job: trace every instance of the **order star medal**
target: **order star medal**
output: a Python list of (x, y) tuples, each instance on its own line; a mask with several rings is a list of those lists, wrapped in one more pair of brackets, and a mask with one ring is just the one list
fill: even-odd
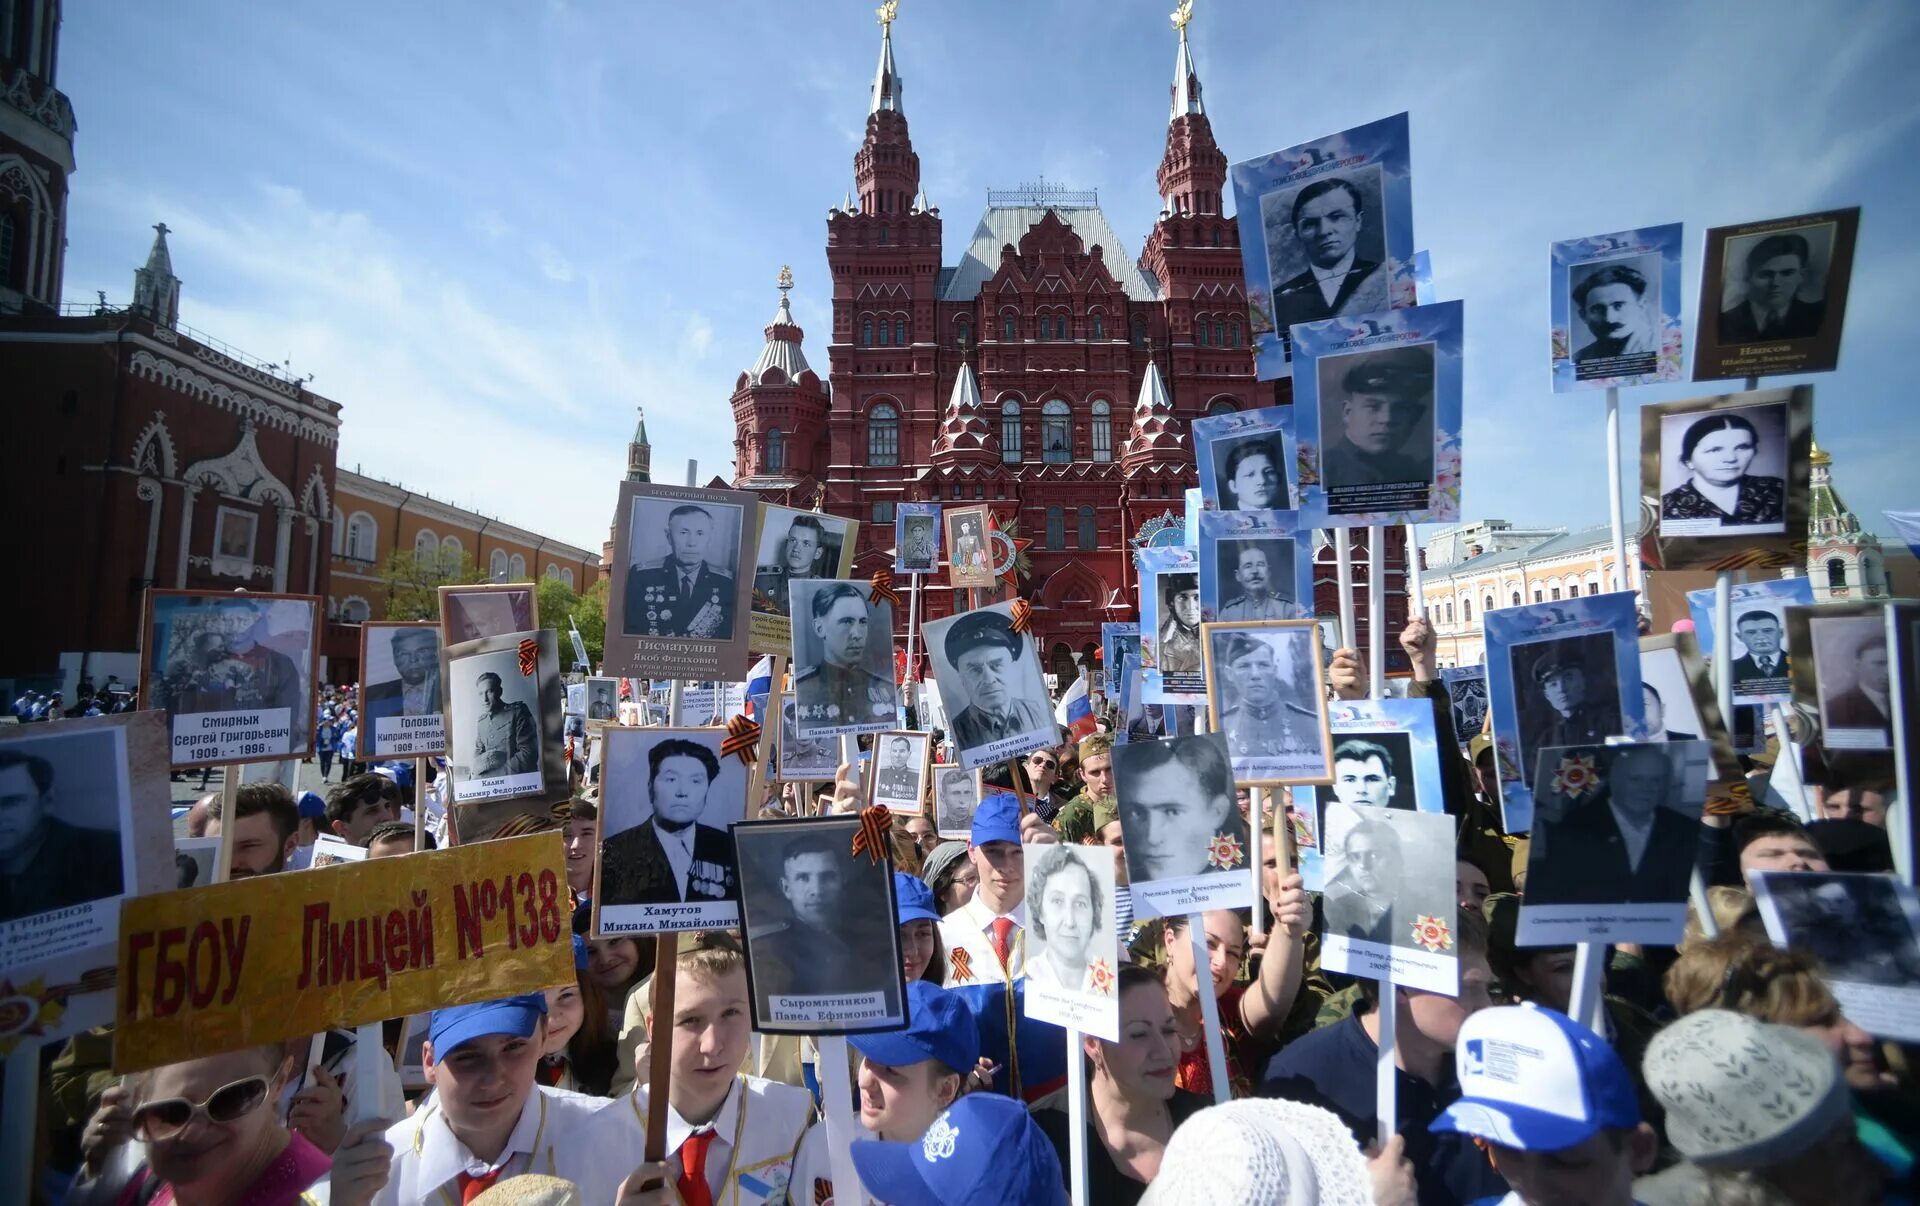
[(1216, 834), (1209, 846), (1208, 864), (1221, 870), (1230, 870), (1240, 865), (1243, 853), (1243, 848), (1237, 837), (1230, 834)]
[(1452, 948), (1453, 940), (1450, 929), (1444, 921), (1434, 915), (1419, 915), (1412, 926), (1412, 937), (1417, 944), (1435, 953)]

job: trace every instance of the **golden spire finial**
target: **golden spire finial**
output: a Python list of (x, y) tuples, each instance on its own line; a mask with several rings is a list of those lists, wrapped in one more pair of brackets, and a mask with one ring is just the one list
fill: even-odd
[(890, 32), (890, 25), (897, 18), (898, 0), (885, 0), (875, 11), (879, 22), (885, 30)]
[(779, 289), (784, 294), (794, 287), (794, 278), (789, 265), (782, 264), (777, 280)]
[(1176, 9), (1170, 16), (1173, 25), (1184, 40), (1186, 34), (1186, 28), (1193, 16), (1193, 0), (1180, 0)]

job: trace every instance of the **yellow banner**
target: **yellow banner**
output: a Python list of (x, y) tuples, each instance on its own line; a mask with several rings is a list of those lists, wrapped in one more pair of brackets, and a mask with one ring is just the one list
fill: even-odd
[(124, 1074), (188, 1059), (571, 982), (574, 976), (571, 918), (561, 833), (550, 832), (126, 899), (121, 910), (114, 1070)]

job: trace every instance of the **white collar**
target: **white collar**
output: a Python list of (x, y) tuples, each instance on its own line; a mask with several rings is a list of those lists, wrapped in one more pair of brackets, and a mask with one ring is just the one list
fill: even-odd
[(423, 1198), (433, 1190), (455, 1181), (460, 1174), (477, 1170), (483, 1173), (493, 1168), (505, 1168), (516, 1154), (525, 1153), (533, 1159), (546, 1119), (546, 1099), (536, 1086), (529, 1096), (497, 1162), (488, 1167), (470, 1152), (452, 1131), (444, 1112), (436, 1103), (430, 1116), (422, 1120), (416, 1129), (419, 1176), (418, 1190)]
[(1351, 272), (1356, 258), (1357, 244), (1331, 268), (1324, 270), (1314, 265), (1308, 265), (1316, 281), (1336, 281), (1342, 279)]
[[(987, 932), (991, 927), (991, 923), (1003, 914), (995, 913), (985, 905), (977, 890), (968, 903), (955, 912), (960, 914), (980, 932)], [(1024, 929), (1027, 925), (1023, 899), (1021, 904), (1005, 915), (1012, 920), (1018, 928)]]
[(684, 1119), (672, 1105), (668, 1103), (666, 1131), (669, 1157), (677, 1152), (691, 1135), (700, 1130), (713, 1130), (718, 1142), (731, 1145), (735, 1137), (735, 1127), (739, 1117), (744, 1090), (744, 1082), (736, 1076), (721, 1107), (712, 1120), (703, 1126), (696, 1126)]

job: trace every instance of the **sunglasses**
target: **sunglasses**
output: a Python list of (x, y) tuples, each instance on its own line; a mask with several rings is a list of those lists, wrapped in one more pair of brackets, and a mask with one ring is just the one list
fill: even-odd
[(133, 1112), (133, 1128), (135, 1136), (145, 1142), (165, 1141), (182, 1133), (197, 1117), (203, 1115), (212, 1124), (222, 1124), (234, 1122), (258, 1109), (266, 1100), (269, 1081), (266, 1076), (255, 1076), (228, 1084), (216, 1090), (202, 1102), (195, 1103), (183, 1098), (172, 1098), (146, 1103)]
[(1058, 764), (1053, 759), (1042, 757), (1033, 757), (1028, 760), (1037, 767), (1048, 770), (1052, 770), (1056, 768)]

